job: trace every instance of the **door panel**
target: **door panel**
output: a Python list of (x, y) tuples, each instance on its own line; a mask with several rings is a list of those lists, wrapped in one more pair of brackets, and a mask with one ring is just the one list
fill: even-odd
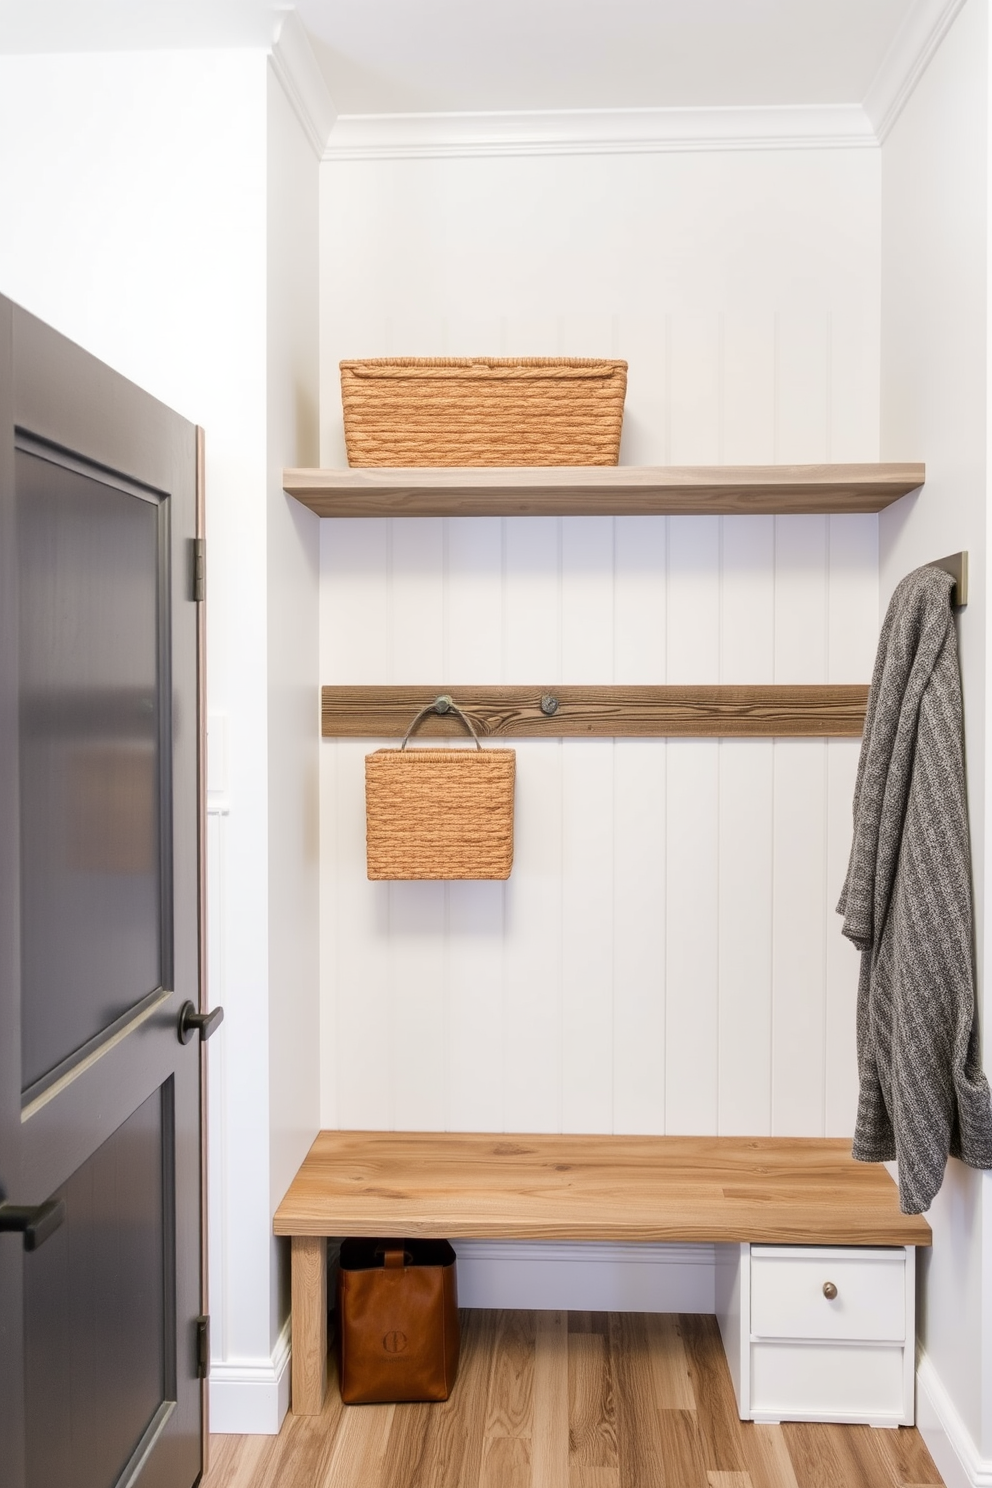
[(163, 949), (171, 942), (170, 925), (163, 923), (163, 886), (169, 877), (160, 821), (163, 752), (159, 735), (169, 702), (162, 694), (159, 636), (164, 546), (162, 498), (134, 487), (130, 492), (60, 463), (57, 452), (15, 450), (19, 585), (20, 713), (22, 1082), (28, 1095), (169, 978), (163, 974)]
[(187, 1000), (199, 1006), (197, 758), (199, 740), (196, 607), (192, 587), (192, 551), (196, 528), (196, 431), (192, 426), (24, 312), (0, 298), (0, 820), (0, 1101), (0, 1201), (25, 1206), (62, 1198), (66, 1220), (36, 1251), (26, 1251), (19, 1234), (0, 1233), (0, 1434), (5, 1488), (191, 1488), (201, 1471), (201, 1397), (196, 1348), (200, 1293), (200, 1047), (177, 1040), (178, 1011)]
[(166, 1346), (175, 1336), (173, 1255), (164, 1249), (165, 1214), (172, 1188), (172, 1083), (150, 1096), (54, 1195), (66, 1199), (67, 1221), (41, 1248), (25, 1258), (27, 1488), (73, 1483), (73, 1488), (99, 1488), (116, 1483), (163, 1404), (175, 1400), (175, 1350)]

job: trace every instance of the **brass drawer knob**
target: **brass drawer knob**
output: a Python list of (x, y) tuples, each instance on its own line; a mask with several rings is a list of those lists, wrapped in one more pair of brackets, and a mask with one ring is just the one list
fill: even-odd
[(836, 1299), (838, 1292), (837, 1286), (833, 1282), (829, 1281), (824, 1283), (822, 1288), (824, 1297), (830, 1300)]

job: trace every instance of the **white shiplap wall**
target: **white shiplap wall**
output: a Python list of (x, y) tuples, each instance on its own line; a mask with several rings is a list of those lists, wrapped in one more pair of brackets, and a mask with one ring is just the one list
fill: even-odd
[[(516, 862), (509, 883), (370, 884), (365, 877), (363, 759), (376, 740), (321, 743), (322, 1124), (338, 1127), (845, 1135), (853, 1127), (855, 954), (841, 938), (834, 908), (845, 868), (857, 743), (848, 741), (517, 740)], [(422, 220), (397, 228), (390, 271), (388, 207), (372, 167), (324, 167), (322, 322), (323, 462), (342, 463), (336, 364), (341, 355), (540, 354), (624, 355), (631, 365), (622, 461), (636, 464), (877, 458), (877, 203), (862, 155), (846, 151), (851, 170), (783, 151), (780, 180), (768, 158), (734, 163), (762, 184), (746, 221), (741, 181), (724, 198), (697, 191), (685, 160), (641, 161), (644, 191), (656, 189), (667, 213), (693, 205), (707, 253), (727, 259), (711, 308), (701, 309), (699, 257), (660, 247), (652, 268), (672, 299), (661, 306), (645, 265), (621, 286), (606, 274), (596, 241), (577, 241), (558, 274), (553, 242), (562, 213), (548, 205), (536, 274), (518, 294), (547, 304), (513, 312), (514, 243), (502, 243), (505, 283), (480, 291), (478, 255), (496, 253), (484, 227), (461, 224), (444, 273), (414, 266), (454, 161), (435, 163)], [(877, 632), (877, 519), (808, 517), (346, 520), (322, 523), (321, 682), (420, 683), (804, 682), (868, 680)], [(778, 303), (748, 296), (748, 262), (764, 278), (785, 234), (793, 270)], [(503, 185), (515, 169), (543, 167), (553, 197), (555, 162), (480, 161)], [(613, 162), (589, 162), (586, 190), (607, 192)], [(846, 210), (833, 247), (823, 239), (831, 204)], [(581, 299), (562, 275), (592, 287)], [(714, 247), (728, 210), (726, 247)]]

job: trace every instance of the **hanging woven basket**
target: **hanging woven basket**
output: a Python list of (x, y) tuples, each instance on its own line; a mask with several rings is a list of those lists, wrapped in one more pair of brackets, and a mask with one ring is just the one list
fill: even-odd
[(340, 362), (346, 445), (349, 463), (353, 467), (601, 466), (618, 464), (628, 363), (616, 360), (548, 358), (510, 359), (427, 359), (403, 358)]
[[(413, 721), (399, 749), (383, 749), (366, 756), (367, 870), (369, 880), (411, 880), (508, 879), (512, 867), (515, 751), (510, 749), (483, 749), (467, 716), (446, 696), (422, 709)], [(454, 712), (467, 726), (475, 741), (476, 750), (427, 748), (406, 750), (414, 728), (429, 712)]]

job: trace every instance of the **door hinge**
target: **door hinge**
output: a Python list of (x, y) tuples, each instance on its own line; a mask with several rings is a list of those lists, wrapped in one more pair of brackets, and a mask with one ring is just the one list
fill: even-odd
[(196, 1352), (197, 1378), (204, 1379), (208, 1375), (210, 1359), (210, 1320), (208, 1315), (201, 1315), (196, 1320)]
[(205, 601), (206, 581), (205, 539), (196, 537), (193, 541), (193, 600), (198, 603)]

